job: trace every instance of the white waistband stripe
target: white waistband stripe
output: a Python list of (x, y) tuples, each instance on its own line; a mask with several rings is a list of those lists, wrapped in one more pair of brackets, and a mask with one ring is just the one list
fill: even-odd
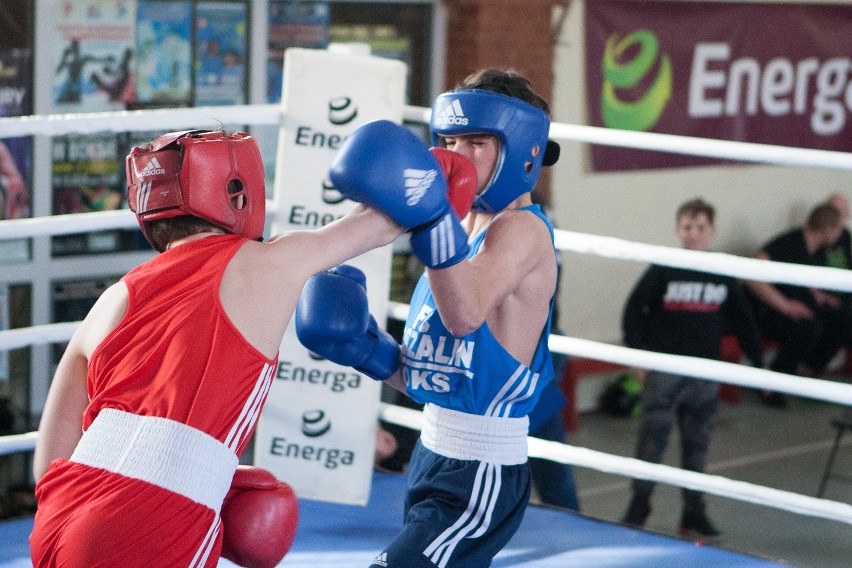
[(213, 510), (218, 514), (223, 500), (229, 488), (238, 463), (235, 453), (216, 439), (201, 431), (176, 421), (158, 417), (140, 416), (107, 407), (101, 411), (84, 434), (70, 459), (75, 462), (110, 471), (128, 477), (145, 481), (184, 496)]
[(421, 441), (425, 447), (440, 455), (456, 459), (481, 461), (503, 465), (515, 465), (527, 462), (527, 439), (529, 423), (529, 417), (509, 418), (474, 415), (443, 408), (427, 402), (423, 411), (424, 422), (421, 434)]

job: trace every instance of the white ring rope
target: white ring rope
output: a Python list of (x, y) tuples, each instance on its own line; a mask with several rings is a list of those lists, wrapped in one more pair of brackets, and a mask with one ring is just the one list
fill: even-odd
[(139, 228), (134, 214), (128, 209), (120, 210), (67, 214), (44, 217), (29, 218), (0, 221), (0, 239), (17, 239), (49, 235), (60, 235), (114, 229), (124, 229)]
[(221, 124), (279, 124), (282, 117), (282, 106), (270, 104), (252, 105), (213, 106), (131, 111), (40, 115), (0, 118), (0, 128), (3, 138), (35, 135), (56, 136), (68, 134), (87, 134), (101, 132), (153, 131), (178, 131), (184, 129), (207, 128), (216, 128)]
[[(808, 515), (852, 524), (852, 505), (734, 480), (719, 476), (683, 470), (663, 464), (656, 464), (632, 458), (617, 456), (576, 446), (529, 437), (529, 456), (593, 469), (603, 472), (656, 481), (722, 496)], [(382, 403), (380, 415), (383, 420), (417, 430), (422, 429), (422, 412), (412, 409)]]
[(716, 360), (646, 351), (571, 337), (550, 335), (549, 344), (553, 351), (586, 358), (620, 364), (630, 367), (644, 368), (702, 379), (754, 388), (778, 391), (804, 397), (842, 404), (852, 405), (852, 384), (845, 384), (834, 381), (803, 377)]
[[(59, 235), (116, 229), (137, 229), (138, 225), (135, 215), (128, 209), (119, 210), (66, 214), (42, 217), (7, 220), (0, 221), (0, 240), (7, 239), (18, 239), (49, 235)], [(274, 201), (267, 198), (267, 211), (274, 210)]]
[[(4, 138), (34, 135), (54, 136), (73, 133), (115, 132), (157, 130), (174, 130), (215, 126), (219, 123), (247, 125), (280, 124), (284, 117), (282, 106), (275, 104), (253, 104), (247, 105), (195, 107), (156, 110), (63, 114), (0, 118), (0, 130)], [(593, 126), (551, 123), (551, 136), (555, 139), (663, 151), (741, 161), (847, 170), (852, 170), (852, 153), (799, 148), (653, 133), (619, 130)], [(412, 122), (428, 123), (431, 111), (428, 107), (405, 106), (402, 118)]]
[[(739, 364), (696, 357), (659, 353), (555, 334), (550, 334), (548, 347), (555, 352), (590, 359), (619, 364), (629, 367), (636, 367), (661, 371), (724, 383), (776, 391), (831, 402), (852, 405), (852, 384), (845, 384), (827, 380), (810, 378), (750, 367)], [(408, 305), (390, 301), (388, 316), (405, 322), (408, 314)]]
[[(643, 478), (805, 514), (852, 524), (852, 506), (709, 475), (551, 442), (530, 438), (530, 455), (632, 477)], [(703, 270), (748, 279), (852, 291), (852, 271), (796, 265), (630, 242), (620, 239), (556, 230), (557, 249), (607, 257)], [(555, 352), (757, 388), (764, 388), (837, 403), (852, 404), (852, 385), (800, 377), (718, 361), (642, 351), (614, 345), (551, 334), (549, 343)], [(229, 106), (0, 118), (0, 132), (6, 137), (114, 131), (169, 130), (196, 128), (208, 121), (230, 124), (280, 124), (283, 118), (281, 105)], [(594, 127), (553, 123), (551, 133), (553, 138), (715, 157), (734, 160), (852, 170), (852, 154), (648, 133), (627, 132)], [(127, 210), (4, 221), (0, 221), (0, 239), (7, 239), (136, 227), (134, 216)], [(0, 331), (0, 350), (67, 341), (80, 322), (71, 322)], [(419, 430), (420, 412), (383, 404), (382, 419)], [(0, 455), (34, 449), (38, 432), (0, 437)], [(428, 122), (430, 108), (404, 107), (404, 119), (415, 122)], [(388, 316), (404, 320), (409, 306), (391, 301)]]
[(32, 451), (35, 447), (38, 435), (38, 432), (31, 432), (23, 434), (0, 436), (0, 456), (14, 453)]
[(633, 242), (621, 239), (580, 233), (556, 229), (555, 236), (557, 249), (618, 259), (645, 262), (675, 267), (695, 269), (744, 279), (784, 283), (802, 286), (810, 286), (847, 292), (852, 291), (852, 270), (815, 266), (809, 266), (743, 257), (725, 253), (699, 251)]
[(843, 152), (711, 139), (658, 133), (630, 131), (583, 125), (552, 123), (550, 133), (553, 138), (614, 146), (634, 148), (741, 161), (768, 163), (779, 165), (819, 167), (829, 169), (852, 170), (852, 154)]
[[(561, 251), (568, 251), (630, 261), (646, 262), (675, 267), (695, 269), (747, 279), (816, 287), (841, 291), (852, 291), (852, 271), (838, 268), (808, 266), (742, 257), (731, 254), (699, 251), (627, 241), (620, 239), (555, 229), (556, 248)], [(138, 226), (134, 215), (127, 208), (123, 210), (68, 214), (43, 217), (0, 221), (0, 239), (17, 239), (37, 236), (67, 234), (113, 229), (134, 229)], [(269, 199), (266, 204), (271, 211), (274, 207), (274, 203)]]
[(35, 345), (40, 345), (65, 342), (69, 340), (81, 322), (66, 322), (41, 325), (24, 328), (6, 330), (0, 331), (0, 350), (10, 350)]
[[(558, 353), (619, 364), (626, 366), (650, 369), (752, 388), (774, 390), (808, 398), (841, 404), (852, 405), (852, 384), (845, 384), (827, 380), (802, 377), (726, 362), (693, 357), (652, 352), (583, 339), (551, 334), (549, 340), (551, 350)], [(32, 345), (59, 343), (69, 340), (80, 322), (67, 322), (0, 331), (0, 350), (15, 349)], [(408, 305), (391, 302), (388, 317), (404, 321)]]

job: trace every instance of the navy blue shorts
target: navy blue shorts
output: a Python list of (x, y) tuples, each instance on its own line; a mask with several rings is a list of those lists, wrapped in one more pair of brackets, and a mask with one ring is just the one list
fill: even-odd
[(372, 568), (415, 568), (454, 567), (473, 568), (490, 566), (492, 559), (508, 542), (520, 526), (530, 494), (530, 473), (528, 464), (502, 465), (443, 457), (427, 449), (418, 440), (411, 459), (408, 472), (408, 490), (405, 506), (405, 521), (402, 533), (373, 561)]

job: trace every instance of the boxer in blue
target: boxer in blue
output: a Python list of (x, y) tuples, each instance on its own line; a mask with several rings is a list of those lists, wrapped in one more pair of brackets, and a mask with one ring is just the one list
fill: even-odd
[(305, 288), (296, 311), (296, 331), (306, 348), (333, 361), (349, 365), (378, 380), (385, 380), (424, 405), (424, 427), (409, 464), (404, 530), (374, 561), (372, 567), (487, 567), (520, 526), (531, 485), (527, 454), (528, 414), (554, 373), (547, 345), (557, 274), (552, 225), (530, 197), (543, 165), (552, 165), (558, 156), (558, 146), (549, 139), (548, 105), (532, 91), (529, 81), (517, 73), (489, 69), (469, 77), (461, 88), (438, 96), (433, 106), (430, 126), (433, 144), (452, 152), (451, 162), (471, 162), (477, 173), (471, 212), (457, 206), (461, 183), (456, 175), (407, 129), (385, 121), (367, 123), (346, 141), (331, 167), (330, 178), (345, 196), (378, 208), (410, 232), (412, 249), (427, 269), (414, 291), (401, 347), (376, 325), (367, 311), (363, 274), (349, 266), (315, 276)]

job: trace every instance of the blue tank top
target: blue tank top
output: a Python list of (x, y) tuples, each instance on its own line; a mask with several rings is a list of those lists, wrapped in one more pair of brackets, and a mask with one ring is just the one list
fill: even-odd
[[(527, 415), (532, 411), (541, 392), (553, 377), (552, 361), (547, 342), (550, 330), (554, 297), (550, 301), (550, 311), (529, 368), (520, 363), (499, 344), (486, 323), (470, 334), (457, 338), (452, 336), (439, 317), (426, 274), (420, 278), (413, 294), (403, 337), (403, 373), (408, 394), (418, 403), (432, 403), (445, 408), (476, 415), (519, 418)], [(547, 225), (553, 243), (553, 227), (537, 204), (521, 208), (534, 213)], [(487, 228), (471, 242), (468, 259), (478, 253), (487, 232)]]

